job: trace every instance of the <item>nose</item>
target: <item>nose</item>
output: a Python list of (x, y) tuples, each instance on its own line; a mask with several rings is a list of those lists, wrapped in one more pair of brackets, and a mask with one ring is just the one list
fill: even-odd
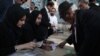
[(23, 21), (22, 23), (24, 26), (25, 22), (25, 21)]

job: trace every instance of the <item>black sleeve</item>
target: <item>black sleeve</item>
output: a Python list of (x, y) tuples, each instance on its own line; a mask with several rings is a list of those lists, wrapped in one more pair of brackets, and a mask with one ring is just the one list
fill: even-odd
[(5, 32), (5, 29), (1, 27), (0, 28), (0, 56), (5, 56), (13, 53), (14, 51), (15, 53), (15, 47), (14, 49), (15, 43), (13, 42), (12, 41), (9, 36), (9, 38), (7, 37), (5, 36), (7, 36)]
[(74, 39), (75, 37), (73, 33), (67, 38), (69, 39), (66, 39), (66, 42), (69, 44), (73, 44), (74, 43)]
[(20, 38), (20, 42), (21, 44), (33, 41), (34, 39), (33, 29), (32, 28), (30, 24), (26, 23), (26, 24), (22, 30), (23, 30), (21, 40)]
[(37, 41), (42, 41), (46, 39), (48, 33), (47, 29), (48, 31), (48, 29), (42, 26), (38, 28), (40, 29), (37, 30), (37, 32), (35, 32), (34, 36), (35, 34), (34, 38), (35, 37)]

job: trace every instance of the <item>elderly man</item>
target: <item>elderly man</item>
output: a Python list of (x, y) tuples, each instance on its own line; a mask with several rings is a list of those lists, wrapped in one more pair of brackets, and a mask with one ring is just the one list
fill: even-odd
[[(61, 18), (62, 18), (66, 21), (70, 23), (72, 26), (71, 27), (72, 33), (69, 37), (69, 38), (64, 41), (63, 42), (59, 44), (59, 47), (63, 48), (66, 43), (73, 44), (74, 44), (75, 50), (78, 55), (78, 53), (80, 48), (83, 42), (84, 38), (83, 35), (84, 37), (84, 30), (83, 32), (84, 27), (83, 29), (84, 20), (83, 22), (83, 15), (87, 12), (88, 8), (89, 10), (88, 1), (81, 0), (80, 2), (79, 0), (79, 8), (81, 9), (76, 10), (75, 14), (72, 10), (71, 5), (73, 4), (70, 4), (66, 1), (61, 4), (60, 3), (59, 10), (60, 14)], [(65, 9), (62, 9), (63, 8)], [(66, 12), (65, 13), (65, 11), (66, 11)]]
[[(100, 11), (100, 8), (99, 7), (95, 7), (95, 9), (93, 8), (88, 9), (83, 15), (81, 20), (80, 21), (78, 17), (77, 19), (77, 13), (74, 21), (73, 33), (72, 31), (73, 34), (70, 39), (71, 39), (70, 43), (74, 43), (75, 48), (77, 52), (77, 56), (100, 56), (99, 52), (100, 48), (99, 41), (100, 43), (100, 37), (99, 39), (100, 35), (99, 33), (100, 31), (100, 13), (99, 15)], [(61, 17), (62, 18), (68, 22), (70, 22), (72, 21), (67, 19), (69, 18), (73, 18), (68, 15), (71, 15), (71, 13), (68, 14), (69, 10), (70, 12), (71, 10), (72, 9), (68, 10), (70, 7), (66, 6), (69, 4), (66, 2), (64, 2), (62, 6), (62, 3), (59, 7), (59, 10)], [(80, 27), (76, 26), (79, 24), (80, 24)], [(65, 10), (61, 8), (67, 8)], [(77, 32), (80, 30), (82, 32)], [(68, 43), (70, 42), (68, 41), (67, 41)], [(66, 14), (65, 12), (66, 10)]]

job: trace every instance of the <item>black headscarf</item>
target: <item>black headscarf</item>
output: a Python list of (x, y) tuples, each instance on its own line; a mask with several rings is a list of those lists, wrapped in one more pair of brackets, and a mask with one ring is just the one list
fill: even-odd
[(5, 19), (5, 23), (10, 26), (12, 27), (16, 27), (17, 26), (17, 22), (24, 16), (26, 15), (24, 9), (23, 9), (18, 5), (13, 5), (13, 6), (9, 8), (6, 14)]
[(30, 20), (29, 18), (29, 23), (30, 23), (32, 27), (36, 27), (37, 25), (36, 24), (36, 20), (39, 14), (41, 14), (41, 12), (37, 10), (36, 10), (32, 12), (31, 15)]
[(18, 44), (19, 44), (19, 43), (21, 39), (20, 36), (21, 38), (22, 34), (20, 30), (21, 29), (17, 27), (17, 23), (24, 15), (25, 17), (25, 12), (24, 11), (20, 6), (14, 5), (13, 6), (9, 8), (5, 16), (5, 18), (4, 22), (0, 25), (0, 30), (1, 28), (0, 33), (0, 45), (1, 43), (0, 51), (0, 53), (1, 51), (0, 56), (8, 56), (8, 54), (13, 54), (11, 53), (15, 52), (14, 46)]
[(22, 34), (22, 28), (17, 27), (17, 24), (20, 19), (24, 16), (26, 15), (24, 9), (23, 9), (18, 5), (13, 5), (13, 6), (9, 8), (6, 14), (5, 19), (3, 23), (4, 25), (5, 31), (9, 31), (8, 30), (13, 32), (13, 33), (15, 36), (16, 41), (15, 39), (16, 43), (17, 45), (18, 43), (17, 42), (21, 41), (19, 39), (21, 38)]
[(29, 21), (29, 22), (33, 30), (34, 39), (38, 42), (39, 41), (41, 41), (45, 39), (45, 32), (42, 30), (45, 28), (42, 29), (41, 25), (37, 25), (36, 22), (36, 20), (39, 14), (41, 14), (41, 12), (37, 10), (36, 10), (31, 13), (31, 17)]

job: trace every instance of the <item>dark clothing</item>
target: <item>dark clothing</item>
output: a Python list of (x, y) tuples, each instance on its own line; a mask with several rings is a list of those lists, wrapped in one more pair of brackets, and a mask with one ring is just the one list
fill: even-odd
[[(39, 40), (40, 41), (42, 41), (46, 39), (47, 35), (47, 33), (43, 30), (47, 30), (44, 28), (46, 27), (41, 26), (37, 27), (36, 28), (34, 27), (33, 29), (34, 33), (34, 37), (38, 43)], [(35, 29), (34, 30), (34, 28), (35, 28)]]
[(87, 9), (85, 10), (77, 10), (76, 13), (76, 33), (77, 39), (77, 43), (74, 44), (76, 44), (76, 48), (75, 48), (78, 53), (79, 51), (79, 50), (82, 44), (83, 44), (84, 38), (84, 26), (82, 26), (86, 23), (85, 22), (83, 17), (86, 17), (83, 15), (87, 13), (86, 12), (89, 10)]
[(29, 9), (25, 9), (27, 20), (26, 19), (27, 23), (30, 19), (31, 15), (29, 14), (31, 14)]
[(52, 35), (54, 32), (55, 31), (51, 28), (49, 29), (48, 30), (48, 37)]
[[(31, 13), (29, 12), (29, 9), (24, 10), (26, 11), (27, 18), (28, 20), (27, 20), (27, 24), (25, 24), (25, 26), (24, 26), (24, 34), (25, 36), (24, 36), (25, 38), (23, 38), (26, 43), (27, 41), (33, 41), (33, 40), (36, 40), (38, 42), (38, 41), (41, 41), (44, 40), (46, 37), (45, 36), (46, 33), (45, 33), (44, 29), (45, 30), (45, 27), (42, 27), (41, 25), (36, 25), (36, 20), (39, 14), (41, 14), (41, 12), (36, 10), (35, 10)], [(27, 37), (31, 37), (27, 39)], [(26, 31), (26, 32), (25, 31)], [(27, 35), (27, 36), (26, 36)], [(26, 39), (25, 39), (26, 38)]]
[[(40, 12), (36, 10), (31, 13), (30, 14), (29, 9), (25, 10), (27, 16), (27, 20), (28, 19), (26, 24), (24, 25), (23, 34), (24, 37), (23, 38), (24, 43), (26, 43), (30, 41), (36, 40), (37, 42), (40, 41), (44, 40), (46, 38), (45, 35), (47, 33), (44, 32), (45, 28), (39, 25), (38, 27), (36, 24), (36, 19), (41, 12)], [(30, 38), (27, 38), (28, 37)]]
[(47, 40), (48, 36), (48, 27), (51, 27), (51, 24), (48, 22), (50, 22), (49, 17), (45, 8), (44, 7), (41, 11), (43, 19), (42, 17), (42, 19), (41, 26), (45, 29), (43, 29), (46, 34), (45, 35)]
[(86, 20), (84, 26), (84, 38), (85, 38), (83, 43), (81, 47), (79, 52), (79, 56), (100, 56), (99, 49), (100, 51), (100, 44), (99, 46), (100, 40), (100, 33), (99, 35), (100, 31), (100, 10), (98, 7), (97, 10), (91, 9), (87, 12), (87, 16), (86, 14), (84, 18)]
[(0, 56), (6, 56), (15, 52), (15, 50), (14, 46), (20, 43), (20, 39), (21, 35), (20, 30), (16, 28), (16, 29), (11, 28), (13, 27), (9, 27), (6, 25), (0, 25)]
[(19, 29), (17, 26), (18, 21), (24, 16), (25, 16), (25, 12), (24, 11), (20, 6), (15, 4), (16, 5), (14, 5), (7, 10), (7, 12), (5, 16), (5, 20), (4, 20), (2, 24), (1, 22), (0, 29), (0, 56), (6, 56), (15, 52), (15, 47), (14, 49), (15, 45), (21, 44), (22, 40), (21, 39), (22, 35), (22, 31), (20, 27)]
[[(21, 6), (20, 8), (20, 4), (14, 4), (13, 6), (9, 7), (5, 16), (4, 21), (5, 21), (10, 24), (14, 26), (16, 26), (17, 23), (19, 19), (26, 15), (25, 11)], [(19, 12), (20, 12), (20, 13), (19, 14)], [(15, 21), (15, 19), (16, 19), (16, 20)]]
[[(76, 13), (76, 17), (75, 21), (76, 19), (76, 24), (73, 23), (71, 27), (72, 27), (72, 33), (69, 37), (69, 38), (65, 40), (70, 44), (74, 44), (75, 50), (77, 53), (78, 53), (82, 43), (83, 43), (84, 37), (84, 36), (83, 24), (85, 24), (84, 20), (83, 16), (84, 17), (83, 15), (85, 14), (87, 10), (77, 10)], [(75, 37), (75, 26), (76, 28), (76, 40)]]
[(30, 14), (30, 10), (29, 9), (25, 9), (26, 13), (26, 14)]
[[(11, 32), (10, 33), (6, 35), (4, 34), (6, 30), (5, 31), (4, 26), (0, 25), (0, 30), (1, 28), (0, 33), (0, 56), (7, 56), (9, 54), (13, 53), (15, 51), (13, 43), (14, 44), (16, 43), (9, 40), (11, 38), (7, 38), (8, 35), (12, 35), (10, 34)], [(11, 39), (13, 38), (10, 36), (8, 36), (12, 38)], [(4, 36), (5, 36), (5, 37), (4, 38)], [(9, 43), (10, 43), (10, 44), (9, 45)], [(11, 45), (11, 43), (12, 43), (12, 44)], [(10, 47), (9, 48), (9, 46), (10, 46)], [(9, 52), (9, 50), (10, 50), (10, 51)]]
[(23, 44), (26, 43), (30, 42), (34, 40), (34, 34), (32, 33), (34, 33), (32, 28), (30, 24), (26, 23), (23, 28), (22, 30), (22, 34), (23, 33), (21, 38), (22, 40), (21, 44), (22, 42)]
[(30, 13), (29, 9), (25, 9), (27, 20), (27, 22), (30, 17)]
[[(39, 14), (41, 14), (41, 12), (36, 10), (34, 11), (29, 15), (31, 16), (28, 22), (30, 25), (32, 29), (30, 30), (34, 32), (32, 33), (34, 37), (34, 38), (38, 43), (38, 41), (42, 41), (46, 38), (46, 34), (47, 34), (44, 30), (47, 28), (40, 25), (37, 25), (36, 22), (36, 20)], [(41, 19), (42, 19), (42, 18), (41, 17)]]
[(1, 23), (4, 19), (6, 12), (9, 7), (13, 5), (13, 0), (8, 0), (10, 1), (6, 0), (0, 0), (0, 21)]
[(98, 6), (94, 3), (91, 3), (89, 4), (90, 8), (94, 8)]
[(49, 18), (49, 17), (45, 8), (44, 7), (41, 11), (43, 17), (42, 20), (41, 25), (48, 28), (49, 27), (52, 25), (48, 22), (50, 21)]

